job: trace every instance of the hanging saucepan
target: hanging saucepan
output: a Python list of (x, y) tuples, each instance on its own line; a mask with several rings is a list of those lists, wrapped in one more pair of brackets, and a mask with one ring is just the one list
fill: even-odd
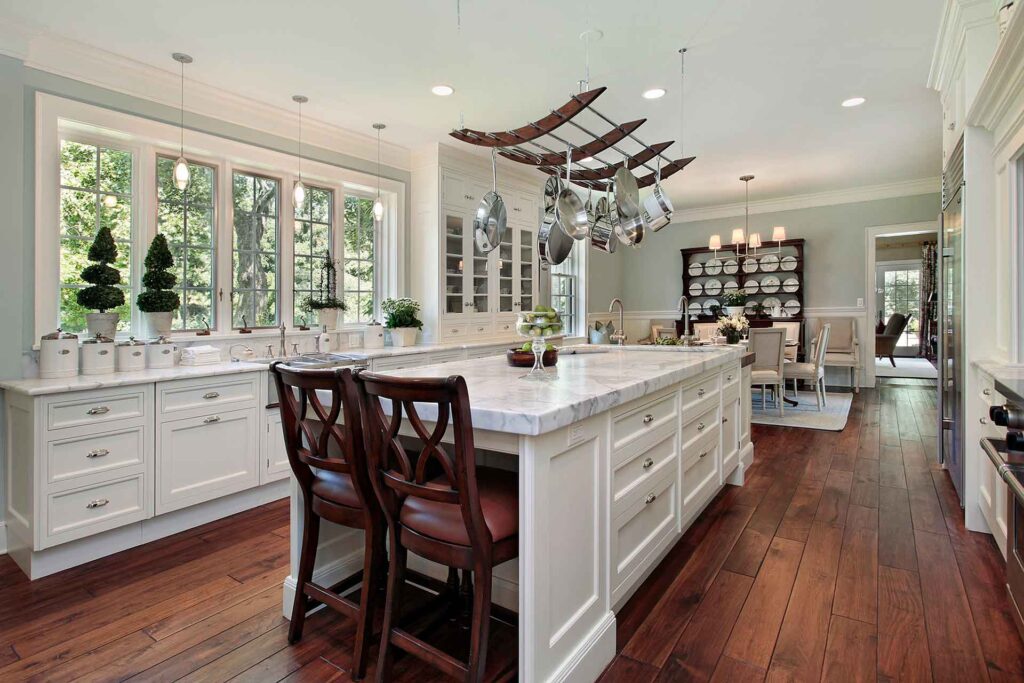
[(607, 197), (600, 197), (595, 204), (595, 220), (591, 230), (590, 238), (592, 247), (596, 249), (610, 254), (615, 252), (618, 242), (614, 234), (613, 220), (618, 217), (614, 215), (615, 209), (613, 203), (609, 201)]
[(545, 212), (553, 212), (557, 203), (557, 199), (562, 190), (562, 183), (561, 178), (557, 175), (553, 175), (548, 177), (545, 183), (543, 193), (543, 204)]
[(557, 217), (555, 210), (545, 212), (542, 223), (538, 232), (537, 244), (541, 267), (545, 269), (550, 266), (557, 265), (563, 262), (570, 254), (574, 243), (573, 239), (568, 236), (562, 228)]
[(631, 246), (637, 246), (644, 239), (645, 225), (643, 215), (640, 209), (638, 198), (639, 194), (636, 180), (624, 162), (622, 166), (617, 170), (614, 176), (617, 220), (614, 225), (615, 234), (622, 243)]
[(660, 157), (659, 155), (653, 193), (643, 200), (643, 216), (648, 228), (655, 232), (670, 224), (673, 210), (673, 206), (669, 198), (660, 185)]
[(571, 187), (570, 180), (572, 153), (571, 145), (567, 152), (566, 177), (565, 185), (559, 195), (556, 204), (556, 215), (561, 226), (567, 235), (577, 240), (582, 240), (588, 235), (590, 227), (588, 216), (582, 201)]
[(492, 148), (492, 191), (486, 193), (482, 199), (475, 216), (473, 225), (476, 245), (480, 252), (487, 253), (496, 248), (500, 242), (506, 229), (507, 213), (503, 200), (496, 190), (496, 149)]

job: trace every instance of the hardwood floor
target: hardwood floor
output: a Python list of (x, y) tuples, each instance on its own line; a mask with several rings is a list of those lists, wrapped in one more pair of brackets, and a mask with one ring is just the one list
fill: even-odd
[[(949, 478), (934, 463), (934, 390), (921, 381), (897, 380), (857, 396), (846, 429), (835, 433), (755, 426), (756, 460), (744, 487), (724, 490), (618, 615), (618, 656), (604, 673), (603, 681), (920, 680), (1024, 680), (1024, 648), (1016, 632), (1005, 595), (1002, 563), (991, 537), (966, 531)], [(352, 623), (328, 611), (310, 616), (303, 641), (289, 648), (281, 608), (281, 583), (288, 570), (288, 506), (282, 501), (30, 583), (7, 557), (0, 557), (0, 681), (349, 681)], [(408, 656), (396, 661), (395, 676), (402, 681), (446, 680)], [(515, 653), (515, 630), (499, 624), (491, 632), (497, 661)], [(441, 639), (456, 644), (465, 639), (457, 621), (440, 625)]]

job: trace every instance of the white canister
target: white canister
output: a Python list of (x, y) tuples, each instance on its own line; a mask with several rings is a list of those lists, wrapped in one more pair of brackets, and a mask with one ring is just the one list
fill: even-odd
[(93, 375), (113, 373), (115, 369), (115, 345), (112, 339), (97, 334), (95, 338), (87, 339), (82, 342), (81, 349), (81, 375)]
[(146, 364), (148, 368), (170, 368), (175, 366), (175, 345), (170, 340), (162, 336), (147, 345), (146, 354)]
[(384, 347), (384, 327), (376, 321), (372, 321), (367, 326), (363, 334), (363, 347), (367, 349), (380, 349)]
[(45, 379), (70, 377), (77, 376), (79, 372), (79, 362), (78, 339), (77, 335), (65, 333), (59, 327), (57, 331), (43, 336), (40, 341), (39, 370), (39, 377)]
[(117, 344), (116, 357), (117, 372), (126, 372), (142, 370), (146, 369), (146, 346), (144, 342), (136, 340), (133, 336), (126, 341)]

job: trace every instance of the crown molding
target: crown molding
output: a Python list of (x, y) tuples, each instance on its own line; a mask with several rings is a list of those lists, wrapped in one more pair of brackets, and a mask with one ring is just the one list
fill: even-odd
[[(941, 188), (941, 177), (921, 179), (832, 191), (753, 201), (749, 204), (750, 214), (759, 214), (894, 198), (934, 193), (938, 193)], [(682, 223), (735, 217), (744, 215), (745, 206), (742, 201), (730, 204), (681, 210), (673, 213), (673, 221)]]
[(967, 124), (981, 126), (995, 133), (1004, 128), (1016, 129), (1014, 125), (1021, 115), (1020, 103), (1024, 97), (1024, 11), (1017, 10), (1013, 16), (994, 54), (988, 70), (979, 88), (967, 118)]
[(935, 45), (930, 70), (927, 81), (927, 86), (940, 92), (946, 92), (950, 84), (963, 67), (965, 55), (967, 30), (989, 23), (996, 23), (996, 17), (992, 0), (947, 0)]
[[(0, 53), (21, 60), (25, 66), (173, 108), (179, 109), (180, 74), (145, 64), (100, 48), (45, 32), (35, 31), (11, 21), (0, 21)], [(297, 117), (294, 109), (275, 106), (186, 77), (186, 128), (188, 124), (188, 114), (201, 115), (288, 139), (298, 137), (281, 131), (297, 131)], [(357, 132), (309, 117), (303, 116), (303, 144), (318, 147), (375, 163), (377, 158), (376, 136)], [(406, 171), (410, 170), (410, 152), (406, 147), (381, 141), (381, 164)]]

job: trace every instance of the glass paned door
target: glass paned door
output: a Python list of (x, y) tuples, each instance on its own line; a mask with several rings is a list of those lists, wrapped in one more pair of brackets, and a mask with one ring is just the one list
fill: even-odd
[(897, 344), (897, 349), (903, 349), (904, 355), (909, 352), (916, 356), (919, 344), (918, 336), (920, 329), (920, 283), (921, 269), (920, 264), (879, 264), (878, 269), (878, 281), (880, 286), (878, 308), (882, 313), (885, 322), (894, 312), (912, 316)]
[(535, 280), (534, 245), (535, 234), (530, 230), (518, 229), (519, 238), (518, 289), (518, 310), (527, 311), (533, 310), (534, 304), (533, 296)]
[(468, 312), (479, 313), (489, 313), (490, 275), (489, 254), (479, 249), (470, 229), (470, 234), (469, 238), (472, 244), (468, 252), (472, 253), (471, 279), (470, 286), (472, 290), (472, 310)]
[(498, 311), (502, 313), (509, 313), (515, 311), (514, 303), (515, 299), (514, 292), (514, 230), (506, 229), (497, 250), (498, 296)]
[(446, 214), (445, 219), (444, 254), (445, 314), (462, 314), (467, 308), (465, 298), (465, 274), (464, 251), (466, 239), (465, 218), (452, 214)]

